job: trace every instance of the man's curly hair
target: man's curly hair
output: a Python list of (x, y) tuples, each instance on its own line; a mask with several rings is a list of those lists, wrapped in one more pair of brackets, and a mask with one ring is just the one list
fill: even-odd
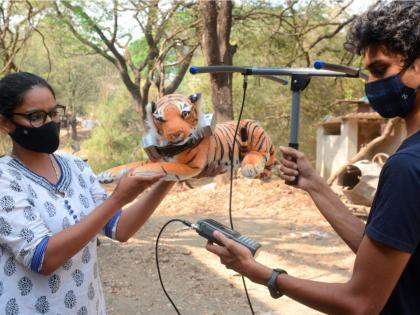
[(416, 59), (420, 57), (420, 1), (416, 0), (406, 1), (396, 0), (388, 4), (381, 5), (379, 8), (371, 10), (358, 17), (353, 23), (347, 35), (347, 39), (344, 47), (350, 51), (360, 55), (369, 45), (382, 46), (391, 53), (403, 55), (405, 62), (405, 66), (409, 67)]

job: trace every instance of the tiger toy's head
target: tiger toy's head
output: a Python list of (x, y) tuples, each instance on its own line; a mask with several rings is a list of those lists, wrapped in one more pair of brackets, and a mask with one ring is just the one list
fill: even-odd
[(204, 123), (204, 114), (201, 109), (201, 94), (193, 94), (188, 97), (180, 94), (171, 94), (162, 97), (156, 102), (150, 102), (146, 108), (146, 123), (149, 129), (148, 133), (153, 133), (154, 135), (161, 145), (174, 144), (179, 144), (185, 142), (186, 140), (196, 136), (197, 131)]

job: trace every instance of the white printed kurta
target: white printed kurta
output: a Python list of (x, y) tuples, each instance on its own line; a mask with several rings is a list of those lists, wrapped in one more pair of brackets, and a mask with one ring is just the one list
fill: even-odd
[[(78, 315), (97, 314), (106, 314), (105, 304), (97, 264), (97, 242), (95, 237), (80, 251), (50, 275), (39, 274), (49, 237), (78, 222), (98, 205), (106, 199), (106, 193), (87, 164), (78, 158), (70, 155), (54, 154), (62, 175), (56, 185), (26, 168), (21, 162), (8, 156), (0, 157), (0, 314), (12, 315), (55, 314), (74, 314)], [(118, 219), (121, 214), (121, 209), (103, 229), (103, 233), (109, 237), (114, 238)]]

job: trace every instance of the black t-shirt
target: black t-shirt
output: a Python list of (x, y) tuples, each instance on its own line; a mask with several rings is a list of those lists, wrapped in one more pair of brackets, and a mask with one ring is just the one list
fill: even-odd
[(419, 247), (420, 237), (420, 131), (405, 140), (396, 152), (386, 162), (381, 172), (377, 190), (368, 219), (365, 232), (371, 238), (383, 244), (404, 252), (412, 253), (408, 263), (390, 297), (381, 313), (383, 315), (405, 315), (420, 314), (420, 251)]

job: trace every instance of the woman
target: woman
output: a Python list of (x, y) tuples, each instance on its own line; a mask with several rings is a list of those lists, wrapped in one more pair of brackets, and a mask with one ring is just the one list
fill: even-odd
[(88, 165), (75, 156), (53, 153), (59, 146), (60, 119), (64, 113), (64, 107), (57, 104), (53, 89), (45, 80), (33, 74), (21, 72), (9, 75), (0, 80), (0, 131), (10, 135), (13, 141), (12, 155), (0, 157), (0, 274), (0, 314), (106, 314), (106, 309), (97, 266), (96, 235), (100, 232), (113, 239), (123, 242), (128, 240), (147, 220), (173, 185), (172, 182), (160, 181), (139, 199), (122, 211), (122, 207), (133, 200), (148, 187), (159, 180), (161, 175), (143, 177), (130, 173), (121, 179), (109, 198)]

